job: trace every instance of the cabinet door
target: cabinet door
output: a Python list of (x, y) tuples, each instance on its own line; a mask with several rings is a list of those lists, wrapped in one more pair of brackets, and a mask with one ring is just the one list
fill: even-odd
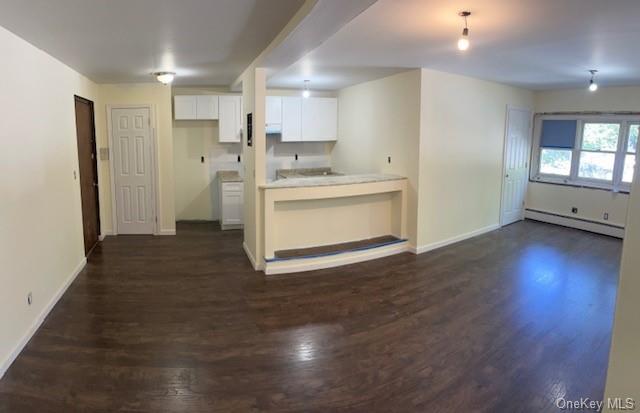
[(266, 96), (266, 126), (273, 125), (278, 125), (282, 123), (282, 97), (278, 96)]
[(239, 225), (243, 224), (243, 191), (234, 191), (224, 190), (224, 186), (223, 184), (222, 205), (222, 225)]
[(332, 141), (337, 139), (337, 121), (338, 103), (337, 98), (308, 98), (302, 100), (302, 137), (303, 141)]
[(242, 111), (241, 96), (219, 96), (219, 142), (240, 142), (241, 126), (241, 113)]
[(210, 95), (202, 95), (197, 97), (197, 119), (204, 120), (214, 120), (218, 119), (218, 96)]
[(299, 97), (282, 97), (282, 122), (281, 141), (286, 142), (297, 142), (302, 141), (301, 124), (301, 119), (302, 99)]
[(179, 120), (190, 120), (197, 119), (197, 101), (196, 96), (189, 96), (183, 95), (181, 96), (174, 96), (174, 119)]

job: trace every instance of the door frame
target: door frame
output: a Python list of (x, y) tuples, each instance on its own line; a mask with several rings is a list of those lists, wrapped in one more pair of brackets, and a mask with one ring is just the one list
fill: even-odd
[(112, 111), (115, 109), (148, 109), (149, 113), (151, 148), (152, 153), (151, 160), (152, 165), (151, 169), (152, 179), (152, 203), (154, 223), (153, 224), (153, 235), (159, 235), (158, 209), (159, 203), (157, 187), (159, 187), (158, 178), (159, 174), (157, 158), (155, 105), (151, 104), (106, 104), (107, 118), (107, 130), (109, 145), (109, 164), (111, 180), (111, 198), (113, 235), (118, 235), (117, 206), (114, 160), (114, 156), (112, 118)]
[[(504, 221), (504, 197), (507, 153), (509, 118), (509, 112), (512, 110), (526, 111), (530, 113), (528, 137), (529, 138), (528, 153), (528, 168), (531, 169), (531, 158), (533, 141), (532, 137), (533, 129), (534, 110), (529, 107), (506, 104), (504, 135), (503, 138), (503, 150), (501, 174), (500, 178), (501, 180), (500, 202), (499, 221), (499, 226), (501, 227), (505, 226)], [(530, 174), (528, 172), (527, 177), (527, 181), (525, 185), (525, 195), (528, 188), (529, 178)]]
[[(97, 182), (96, 201), (98, 228), (98, 242), (103, 241), (105, 236), (103, 232), (103, 228), (101, 216), (102, 211), (100, 207), (101, 203), (101, 186), (102, 178), (98, 164), (99, 155), (96, 131), (95, 105), (93, 101), (74, 93), (74, 116), (76, 116), (75, 120), (77, 123), (77, 113), (75, 113), (75, 101), (81, 101), (88, 104), (90, 108), (92, 120), (92, 133), (95, 155), (95, 159), (93, 159), (93, 164), (95, 175)], [(83, 218), (83, 232), (84, 230), (84, 216)], [(80, 174), (80, 169), (78, 166), (78, 174)], [(81, 204), (82, 202), (82, 189), (81, 192)], [(78, 180), (80, 186), (80, 177)]]

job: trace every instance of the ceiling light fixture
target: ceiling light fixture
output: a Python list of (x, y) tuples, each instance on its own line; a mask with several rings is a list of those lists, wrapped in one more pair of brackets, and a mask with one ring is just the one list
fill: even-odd
[(175, 72), (168, 72), (164, 71), (166, 72), (154, 72), (153, 74), (159, 82), (166, 85), (172, 83), (175, 77)]
[(309, 80), (304, 80), (304, 89), (302, 93), (302, 96), (305, 98), (309, 98), (311, 94), (310, 90), (309, 89)]
[(467, 17), (471, 16), (471, 11), (459, 11), (459, 16), (464, 18), (465, 26), (462, 32), (462, 34), (458, 41), (457, 46), (459, 50), (464, 51), (468, 49), (470, 44), (469, 41), (469, 30), (467, 24)]
[(598, 87), (598, 84), (594, 81), (594, 77), (598, 71), (593, 69), (588, 71), (591, 73), (591, 77), (588, 88), (590, 90), (589, 91), (593, 92), (597, 91)]

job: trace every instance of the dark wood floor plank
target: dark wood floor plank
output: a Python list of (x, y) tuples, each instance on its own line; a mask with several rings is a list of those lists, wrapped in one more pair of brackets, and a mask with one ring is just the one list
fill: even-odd
[(621, 244), (620, 240), (565, 228), (528, 221), (422, 255), (403, 254), (340, 268), (267, 278), (253, 271), (241, 248), (242, 238), (240, 231), (221, 232), (211, 224), (179, 224), (177, 237), (109, 237), (97, 247), (83, 271), (0, 382), (0, 412), (235, 412), (258, 411), (307, 412), (347, 411), (360, 412), (530, 412), (553, 411), (556, 397), (602, 399), (614, 308)]

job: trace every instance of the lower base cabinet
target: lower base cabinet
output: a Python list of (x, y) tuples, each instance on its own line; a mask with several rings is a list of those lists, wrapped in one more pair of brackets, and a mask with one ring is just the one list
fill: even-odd
[(243, 182), (222, 182), (220, 185), (220, 222), (222, 230), (243, 228), (243, 217), (244, 213), (243, 206)]

